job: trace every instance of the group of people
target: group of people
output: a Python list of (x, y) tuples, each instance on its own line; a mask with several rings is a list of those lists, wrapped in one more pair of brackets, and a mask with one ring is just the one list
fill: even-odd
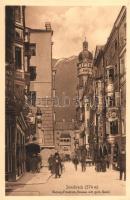
[(106, 172), (107, 168), (109, 168), (109, 162), (108, 158), (104, 156), (105, 157), (97, 157), (97, 159), (95, 161), (95, 170), (98, 172)]
[[(34, 173), (39, 173), (42, 166), (42, 158), (40, 154), (40, 147), (34, 141), (36, 140), (34, 137), (34, 140), (26, 149), (26, 170), (31, 172)], [(51, 154), (48, 159), (48, 164), (51, 174), (55, 176), (55, 178), (60, 178), (64, 168), (64, 163), (63, 165), (64, 158), (63, 160), (57, 151), (55, 154)], [(78, 151), (77, 153), (76, 151), (74, 155), (71, 159), (74, 165), (76, 171), (77, 171), (79, 162), (81, 164), (81, 168), (82, 172), (85, 172), (86, 170), (87, 158), (87, 150), (86, 148), (82, 148), (79, 155)], [(98, 172), (106, 172), (109, 167), (110, 163), (110, 159), (109, 159), (108, 155), (104, 156), (99, 156), (97, 155), (92, 162), (93, 165), (95, 165), (95, 170)], [(126, 180), (126, 156), (125, 152), (121, 152), (119, 155), (118, 160), (119, 178), (121, 181), (122, 179)]]
[(86, 165), (87, 151), (84, 147), (81, 152), (80, 157), (75, 151), (75, 154), (72, 160), (73, 164), (74, 162), (75, 170), (77, 171), (78, 164), (81, 163), (81, 168), (83, 173), (84, 172), (86, 171)]
[(58, 152), (56, 152), (53, 156), (52, 153), (48, 159), (49, 169), (51, 172), (51, 174), (55, 176), (55, 178), (60, 178), (63, 171), (63, 165), (62, 160)]
[(40, 173), (40, 170), (42, 166), (42, 159), (40, 153), (36, 154), (33, 154), (31, 160), (31, 169), (32, 173), (37, 173), (35, 172)]
[[(85, 172), (86, 171), (86, 167), (87, 163), (86, 157), (87, 156), (83, 155), (80, 160), (79, 157), (76, 155), (75, 155), (72, 161), (73, 161), (75, 168), (76, 172), (77, 170), (78, 164), (81, 163), (81, 168), (82, 172)], [(105, 172), (107, 167), (108, 169), (109, 167), (109, 163), (107, 163), (107, 161), (103, 158), (98, 159), (95, 163), (95, 170), (98, 172)], [(94, 165), (94, 162), (91, 161), (92, 165)]]
[[(92, 161), (92, 165), (95, 165), (95, 168), (96, 172), (106, 172), (108, 168), (109, 170), (110, 164), (110, 159), (108, 155), (104, 156), (98, 156)], [(87, 159), (87, 153), (84, 148), (81, 152), (80, 157), (79, 155), (75, 153), (74, 157), (73, 157), (72, 161), (75, 167), (76, 172), (77, 171), (79, 162), (81, 164), (81, 168), (82, 172), (85, 172), (86, 171)], [(123, 180), (121, 179), (126, 180), (126, 156), (124, 152), (122, 152), (119, 154), (118, 161), (119, 178), (121, 180)]]
[(33, 154), (27, 158), (27, 167), (28, 167), (27, 171), (29, 171), (33, 173), (40, 173), (40, 170), (42, 166), (42, 158), (40, 154), (41, 153), (35, 153), (37, 154)]

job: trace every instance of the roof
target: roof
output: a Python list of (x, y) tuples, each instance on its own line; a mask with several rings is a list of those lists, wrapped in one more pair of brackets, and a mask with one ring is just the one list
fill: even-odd
[(49, 32), (53, 34), (53, 30), (51, 29), (34, 29), (29, 27), (25, 27), (32, 33), (43, 33), (41, 32), (48, 33)]
[(99, 56), (100, 58), (101, 53), (104, 49), (105, 45), (97, 45), (96, 48), (94, 58), (94, 66), (98, 61)]
[(122, 7), (115, 21), (110, 34), (107, 40), (106, 44), (104, 48), (106, 50), (108, 46), (115, 31), (116, 29), (117, 31), (117, 27), (119, 27), (120, 22), (121, 24), (122, 18), (122, 17), (126, 15), (126, 6), (122, 6)]
[(60, 138), (71, 138), (70, 134), (68, 133), (62, 133), (60, 136)]
[(97, 45), (96, 48), (94, 58), (98, 58), (97, 57), (100, 51), (104, 49), (104, 45)]

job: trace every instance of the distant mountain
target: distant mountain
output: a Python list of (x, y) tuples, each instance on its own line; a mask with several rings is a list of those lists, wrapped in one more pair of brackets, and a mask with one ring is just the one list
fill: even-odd
[(67, 122), (69, 122), (76, 118), (76, 112), (74, 100), (76, 96), (77, 78), (77, 56), (72, 56), (68, 58), (54, 59), (52, 63), (53, 63), (53, 66), (56, 70), (56, 78), (55, 82), (56, 94), (56, 99), (57, 99), (55, 108), (56, 116), (56, 121), (59, 121), (64, 120)]

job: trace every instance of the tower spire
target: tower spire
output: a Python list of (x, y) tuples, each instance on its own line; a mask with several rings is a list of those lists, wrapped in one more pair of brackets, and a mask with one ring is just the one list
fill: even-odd
[(86, 41), (86, 37), (85, 35), (85, 39), (83, 43), (83, 50), (86, 50), (84, 51), (88, 50), (88, 42)]

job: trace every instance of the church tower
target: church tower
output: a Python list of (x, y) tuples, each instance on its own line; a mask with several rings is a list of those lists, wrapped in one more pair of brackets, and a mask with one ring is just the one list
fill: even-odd
[(83, 50), (79, 53), (77, 67), (77, 73), (78, 79), (77, 94), (78, 98), (77, 113), (78, 123), (79, 121), (80, 137), (82, 138), (81, 142), (81, 146), (85, 146), (88, 147), (88, 139), (89, 131), (88, 127), (90, 115), (89, 96), (89, 94), (87, 94), (87, 86), (88, 80), (92, 75), (92, 66), (93, 58), (92, 54), (88, 49), (88, 43), (85, 37), (85, 39), (83, 42)]

